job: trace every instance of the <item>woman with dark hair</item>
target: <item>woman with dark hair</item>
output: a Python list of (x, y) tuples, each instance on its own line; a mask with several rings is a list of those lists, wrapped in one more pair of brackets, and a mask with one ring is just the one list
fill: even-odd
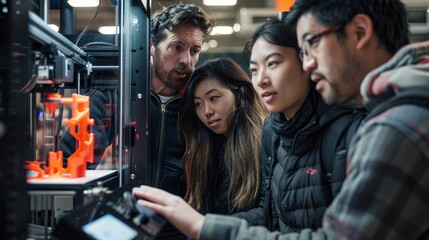
[(186, 90), (180, 114), (180, 126), (186, 140), (185, 169), (187, 186), (185, 200), (202, 213), (215, 213), (228, 214), (249, 209), (255, 207), (258, 201), (260, 184), (260, 152), (262, 125), (265, 118), (268, 113), (261, 100), (257, 95), (248, 76), (244, 70), (232, 60), (227, 58), (219, 58), (206, 62), (196, 69)]
[(328, 106), (316, 90), (310, 78), (310, 74), (302, 69), (300, 50), (294, 30), (286, 25), (279, 21), (273, 21), (260, 26), (246, 45), (244, 54), (249, 59), (252, 83), (256, 91), (263, 100), (271, 114), (264, 123), (261, 152), (263, 169), (262, 190), (264, 194), (259, 207), (244, 213), (235, 214), (236, 216), (244, 218), (252, 225), (264, 225), (272, 230), (279, 230), (283, 232), (298, 232), (304, 228), (316, 229), (321, 226), (323, 214), (335, 196), (340, 190), (345, 177), (346, 156), (349, 141), (360, 123), (363, 115), (359, 113), (354, 113), (353, 109), (342, 106)]

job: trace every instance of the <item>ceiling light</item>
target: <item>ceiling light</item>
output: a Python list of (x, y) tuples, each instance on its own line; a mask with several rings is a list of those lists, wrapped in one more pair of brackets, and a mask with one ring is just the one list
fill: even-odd
[(216, 48), (218, 44), (218, 42), (216, 40), (212, 39), (210, 41), (209, 39), (208, 46), (211, 48)]
[(57, 25), (53, 24), (48, 24), (47, 26), (54, 30), (54, 31), (58, 32), (59, 31), (59, 27)]
[(235, 32), (239, 32), (241, 29), (241, 25), (239, 23), (235, 23), (233, 26), (234, 33)]
[(98, 31), (102, 34), (118, 34), (119, 32), (119, 27), (115, 26), (102, 26), (98, 28)]
[(233, 28), (230, 26), (215, 26), (212, 30), (210, 34), (211, 35), (229, 35), (233, 33)]
[(100, 0), (68, 0), (68, 4), (73, 7), (96, 7), (100, 4)]
[(236, 5), (237, 1), (238, 0), (205, 0), (203, 1), (204, 5), (211, 6), (232, 6)]

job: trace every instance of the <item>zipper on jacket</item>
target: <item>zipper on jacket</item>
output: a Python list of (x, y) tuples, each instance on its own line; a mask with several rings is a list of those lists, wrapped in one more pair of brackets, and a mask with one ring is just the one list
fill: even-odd
[[(282, 212), (278, 213), (278, 216), (279, 220), (283, 221), (283, 213), (282, 204), (281, 206), (282, 201), (282, 197), (281, 190), (283, 186), (284, 181), (282, 181), (284, 177), (286, 171), (284, 170), (289, 169), (291, 162), (290, 164), (290, 159), (294, 150), (297, 137), (303, 132), (305, 131), (316, 123), (316, 119), (313, 119), (311, 123), (305, 127), (299, 130), (294, 137), (291, 148), (291, 150), (289, 153), (285, 151), (286, 155), (287, 155), (285, 163), (285, 167), (284, 167), (282, 175), (279, 180), (280, 181), (278, 187), (277, 192), (278, 192), (277, 196), (277, 200), (276, 205), (277, 203), (277, 208), (281, 210)], [(280, 143), (279, 147), (282, 147), (282, 142), (280, 139), (279, 143)], [(277, 158), (277, 164), (279, 164), (279, 160)], [(274, 171), (275, 165), (273, 169), (273, 173), (274, 175)], [(277, 154), (276, 152), (276, 158), (278, 155)]]
[(176, 100), (182, 98), (179, 96), (177, 96), (164, 103), (162, 103), (156, 94), (152, 93), (151, 94), (153, 95), (160, 105), (161, 111), (161, 119), (160, 130), (159, 135), (160, 133), (159, 145), (158, 152), (158, 156), (156, 164), (156, 170), (154, 178), (155, 180), (153, 187), (159, 187), (160, 182), (162, 165), (163, 161), (162, 160), (164, 156), (163, 152), (164, 152), (165, 125), (165, 114), (167, 110), (166, 109), (168, 104), (175, 101)]
[[(161, 167), (162, 163), (161, 159), (163, 158), (163, 154), (164, 147), (163, 142), (164, 144), (164, 128), (165, 120), (166, 104), (168, 103), (161, 103), (160, 108), (161, 106), (161, 118), (160, 137), (159, 141), (160, 143), (158, 151), (158, 158), (156, 170), (155, 181), (155, 187), (159, 187), (159, 184), (161, 172)], [(162, 142), (162, 146), (161, 144)]]

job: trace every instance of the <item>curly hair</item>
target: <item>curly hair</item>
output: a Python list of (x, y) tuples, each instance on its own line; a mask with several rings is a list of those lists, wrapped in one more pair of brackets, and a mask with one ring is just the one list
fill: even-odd
[(156, 46), (162, 38), (166, 36), (169, 32), (173, 32), (179, 27), (185, 25), (190, 25), (199, 28), (206, 36), (210, 33), (214, 26), (214, 19), (208, 16), (206, 12), (199, 6), (195, 4), (189, 3), (180, 3), (165, 7), (155, 12), (151, 18), (151, 37), (152, 43)]

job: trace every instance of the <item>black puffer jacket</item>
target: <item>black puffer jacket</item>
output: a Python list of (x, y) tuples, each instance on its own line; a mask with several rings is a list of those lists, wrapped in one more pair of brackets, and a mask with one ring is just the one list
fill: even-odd
[[(282, 113), (274, 113), (265, 121), (263, 131), (261, 157), (263, 172), (260, 207), (246, 212), (235, 214), (235, 216), (244, 218), (252, 225), (265, 225), (272, 230), (279, 230), (283, 232), (297, 232), (304, 228), (311, 228), (315, 229), (321, 226), (323, 214), (335, 195), (339, 192), (345, 177), (346, 156), (347, 152), (345, 139), (335, 150), (335, 159), (329, 159), (324, 161), (334, 161), (332, 165), (332, 171), (326, 171), (322, 158), (324, 152), (329, 146), (324, 145), (326, 132), (334, 129), (333, 124), (347, 114), (354, 114), (354, 117), (348, 116), (349, 119), (354, 119), (360, 123), (363, 117), (363, 113), (356, 113), (350, 108), (326, 105), (316, 91), (312, 90), (309, 96), (294, 118), (288, 121)], [(342, 138), (347, 138), (347, 134), (355, 134), (353, 132), (345, 134)], [(267, 197), (271, 200), (266, 201)]]

